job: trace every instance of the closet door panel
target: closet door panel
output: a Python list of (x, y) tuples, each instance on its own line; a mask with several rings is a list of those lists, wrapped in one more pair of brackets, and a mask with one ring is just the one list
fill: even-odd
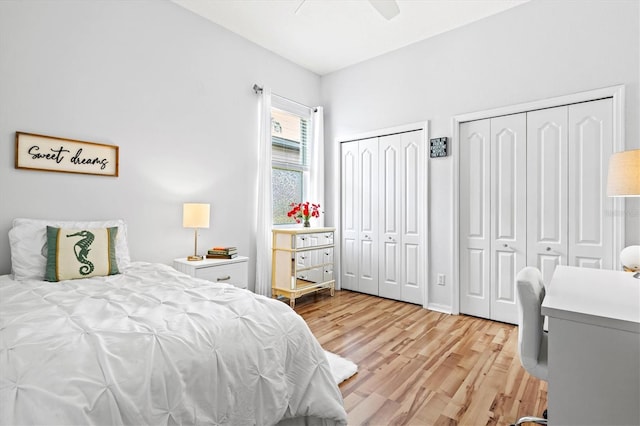
[(341, 233), (342, 239), (341, 262), (341, 278), (340, 285), (342, 289), (358, 290), (358, 204), (358, 141), (341, 144), (341, 222), (342, 226)]
[(561, 264), (561, 257), (553, 254), (547, 255), (541, 253), (537, 253), (536, 256), (535, 263), (533, 263), (529, 266), (536, 266), (541, 272), (544, 284), (547, 285), (549, 284), (551, 280), (556, 267)]
[[(515, 293), (514, 278), (518, 271), (517, 268), (518, 260), (515, 252), (498, 251), (495, 256), (496, 270), (497, 270), (493, 298), (494, 302), (507, 303), (513, 303), (515, 300)], [(492, 310), (492, 319), (499, 319)]]
[(381, 250), (379, 296), (400, 300), (401, 296), (401, 209), (400, 197), (402, 173), (400, 135), (396, 134), (379, 138), (379, 172), (380, 206), (379, 210), (380, 216), (380, 242)]
[(491, 235), (491, 280), (492, 284), (490, 308), (491, 319), (513, 323), (517, 323), (517, 310), (515, 294), (515, 279), (517, 272), (526, 265), (526, 114), (523, 113), (491, 119)]
[(538, 267), (542, 273), (544, 282), (549, 284), (556, 265), (567, 265), (568, 236), (567, 226), (568, 210), (568, 177), (567, 134), (568, 107), (559, 107), (535, 111), (527, 113), (527, 265)]
[(425, 156), (422, 130), (400, 134), (401, 152), (401, 183), (400, 202), (402, 215), (400, 224), (401, 230), (402, 257), (401, 270), (401, 300), (407, 302), (418, 304), (423, 304), (423, 293), (422, 288), (424, 284), (423, 258), (425, 251), (421, 244), (421, 240), (423, 232), (421, 219), (424, 215), (423, 205), (424, 183), (423, 175)]
[(400, 259), (399, 255), (400, 251), (400, 245), (393, 242), (383, 241), (381, 242), (382, 250), (381, 255), (379, 276), (380, 280), (379, 291), (380, 296), (398, 300), (400, 296), (400, 282), (399, 267)]
[[(464, 294), (465, 298), (472, 299), (466, 301), (464, 310), (461, 307), (461, 312), (480, 316), (485, 318), (489, 318), (489, 296), (488, 277), (484, 278), (489, 272), (487, 267), (488, 263), (487, 255), (489, 255), (488, 250), (481, 249), (467, 248), (463, 254), (466, 258), (466, 264), (463, 270), (465, 275), (473, 277), (481, 277), (484, 279), (469, 279)], [(469, 306), (474, 302), (474, 297), (480, 305), (480, 299), (483, 302), (480, 307), (473, 308)]]
[(490, 148), (491, 134), (490, 119), (461, 123), (459, 132), (460, 148), (460, 242), (460, 312), (489, 319), (490, 313), (490, 211)]
[(600, 268), (613, 268), (612, 259), (613, 216), (606, 213), (612, 211), (613, 203), (606, 195), (606, 186), (608, 159), (612, 153), (612, 99), (603, 99), (569, 106), (569, 129), (568, 133), (569, 155), (569, 265)]
[(378, 210), (378, 193), (379, 189), (378, 176), (378, 138), (373, 138), (359, 141), (359, 203), (359, 214), (358, 218), (359, 226), (358, 238), (359, 242), (358, 290), (369, 294), (378, 295)]

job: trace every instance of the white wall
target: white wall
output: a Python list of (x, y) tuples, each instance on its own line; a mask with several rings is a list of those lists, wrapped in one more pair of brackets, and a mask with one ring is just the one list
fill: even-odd
[[(452, 136), (452, 117), (456, 115), (620, 84), (626, 85), (626, 149), (640, 148), (640, 65), (639, 1), (635, 0), (607, 0), (553, 1), (533, 0), (528, 3), (475, 23), (323, 77), (321, 81), (323, 100), (327, 112), (325, 134), (329, 142), (349, 135), (430, 119), (431, 137)], [(429, 181), (430, 203), (430, 254), (429, 301), (432, 306), (447, 310), (452, 304), (451, 278), (453, 271), (452, 235), (453, 231), (452, 202), (453, 158), (430, 159)], [(626, 230), (627, 244), (640, 244), (640, 203), (635, 200), (627, 203)], [(335, 215), (337, 198), (327, 197), (328, 224), (338, 224)], [(338, 175), (329, 171), (327, 175), (328, 194), (337, 194), (339, 189)], [(338, 161), (339, 148), (336, 143), (329, 143), (326, 157)], [(437, 273), (444, 273), (449, 278), (445, 287), (435, 285)]]
[[(77, 219), (125, 218), (129, 225), (129, 241), (133, 259), (168, 263), (175, 257), (185, 256), (193, 252), (193, 231), (182, 227), (182, 202), (192, 201), (212, 203), (211, 229), (201, 230), (200, 248), (220, 244), (237, 245), (241, 254), (251, 256), (250, 282), (255, 264), (255, 245), (250, 233), (255, 222), (257, 161), (256, 138), (257, 100), (251, 88), (254, 83), (271, 85), (274, 92), (309, 105), (319, 104), (319, 77), (168, 1), (0, 1), (0, 274), (9, 273), (10, 261), (7, 233), (14, 217)], [(116, 145), (120, 146), (120, 174), (119, 178), (21, 170), (14, 169), (14, 140), (16, 130)]]
[[(201, 248), (214, 244), (234, 244), (251, 257), (251, 282), (253, 277), (255, 243), (251, 237), (255, 213), (255, 185), (257, 162), (255, 147), (257, 100), (251, 89), (252, 83), (270, 84), (275, 92), (309, 105), (325, 104), (327, 142), (343, 136), (429, 119), (433, 136), (452, 136), (451, 119), (454, 115), (619, 84), (626, 84), (626, 147), (640, 148), (639, 3), (635, 0), (532, 1), (503, 13), (321, 78), (167, 1), (70, 1), (40, 2), (4, 0), (0, 2), (0, 274), (10, 272), (8, 232), (13, 217), (76, 219), (123, 218), (128, 222), (133, 259), (164, 262), (192, 252), (193, 231), (181, 228), (181, 204), (186, 201), (210, 202), (212, 206), (212, 228), (201, 231)], [(120, 174), (118, 178), (16, 170), (13, 163), (15, 130), (120, 145)], [(452, 274), (452, 157), (429, 161), (431, 284), (438, 273)], [(338, 193), (336, 144), (327, 143), (327, 225), (336, 224), (334, 195)], [(627, 244), (640, 243), (640, 202), (627, 203)], [(451, 287), (430, 286), (430, 301), (445, 308), (451, 305)]]

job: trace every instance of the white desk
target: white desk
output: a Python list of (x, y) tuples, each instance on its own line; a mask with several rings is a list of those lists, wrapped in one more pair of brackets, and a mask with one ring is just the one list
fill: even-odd
[(618, 271), (558, 266), (549, 285), (542, 307), (542, 314), (549, 316), (549, 342), (548, 413), (550, 425), (640, 425), (640, 280), (633, 278), (632, 274)]

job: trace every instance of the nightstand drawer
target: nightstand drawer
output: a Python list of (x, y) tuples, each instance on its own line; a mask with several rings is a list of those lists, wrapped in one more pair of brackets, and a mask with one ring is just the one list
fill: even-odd
[(173, 265), (175, 269), (191, 276), (215, 282), (228, 283), (233, 285), (239, 288), (248, 289), (248, 258), (243, 256), (239, 256), (233, 259), (204, 259), (200, 261), (188, 261), (186, 258), (174, 259)]
[(215, 282), (228, 283), (240, 288), (248, 288), (247, 264), (244, 262), (242, 263), (237, 263), (197, 269), (196, 272), (195, 277), (204, 279)]

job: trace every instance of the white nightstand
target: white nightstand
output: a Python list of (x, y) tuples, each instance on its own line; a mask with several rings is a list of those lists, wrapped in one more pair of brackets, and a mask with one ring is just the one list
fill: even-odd
[(210, 281), (228, 283), (240, 288), (248, 289), (248, 257), (239, 256), (232, 259), (205, 259), (201, 261), (189, 261), (185, 258), (174, 259), (173, 263), (173, 267), (177, 270), (197, 278), (205, 279)]

